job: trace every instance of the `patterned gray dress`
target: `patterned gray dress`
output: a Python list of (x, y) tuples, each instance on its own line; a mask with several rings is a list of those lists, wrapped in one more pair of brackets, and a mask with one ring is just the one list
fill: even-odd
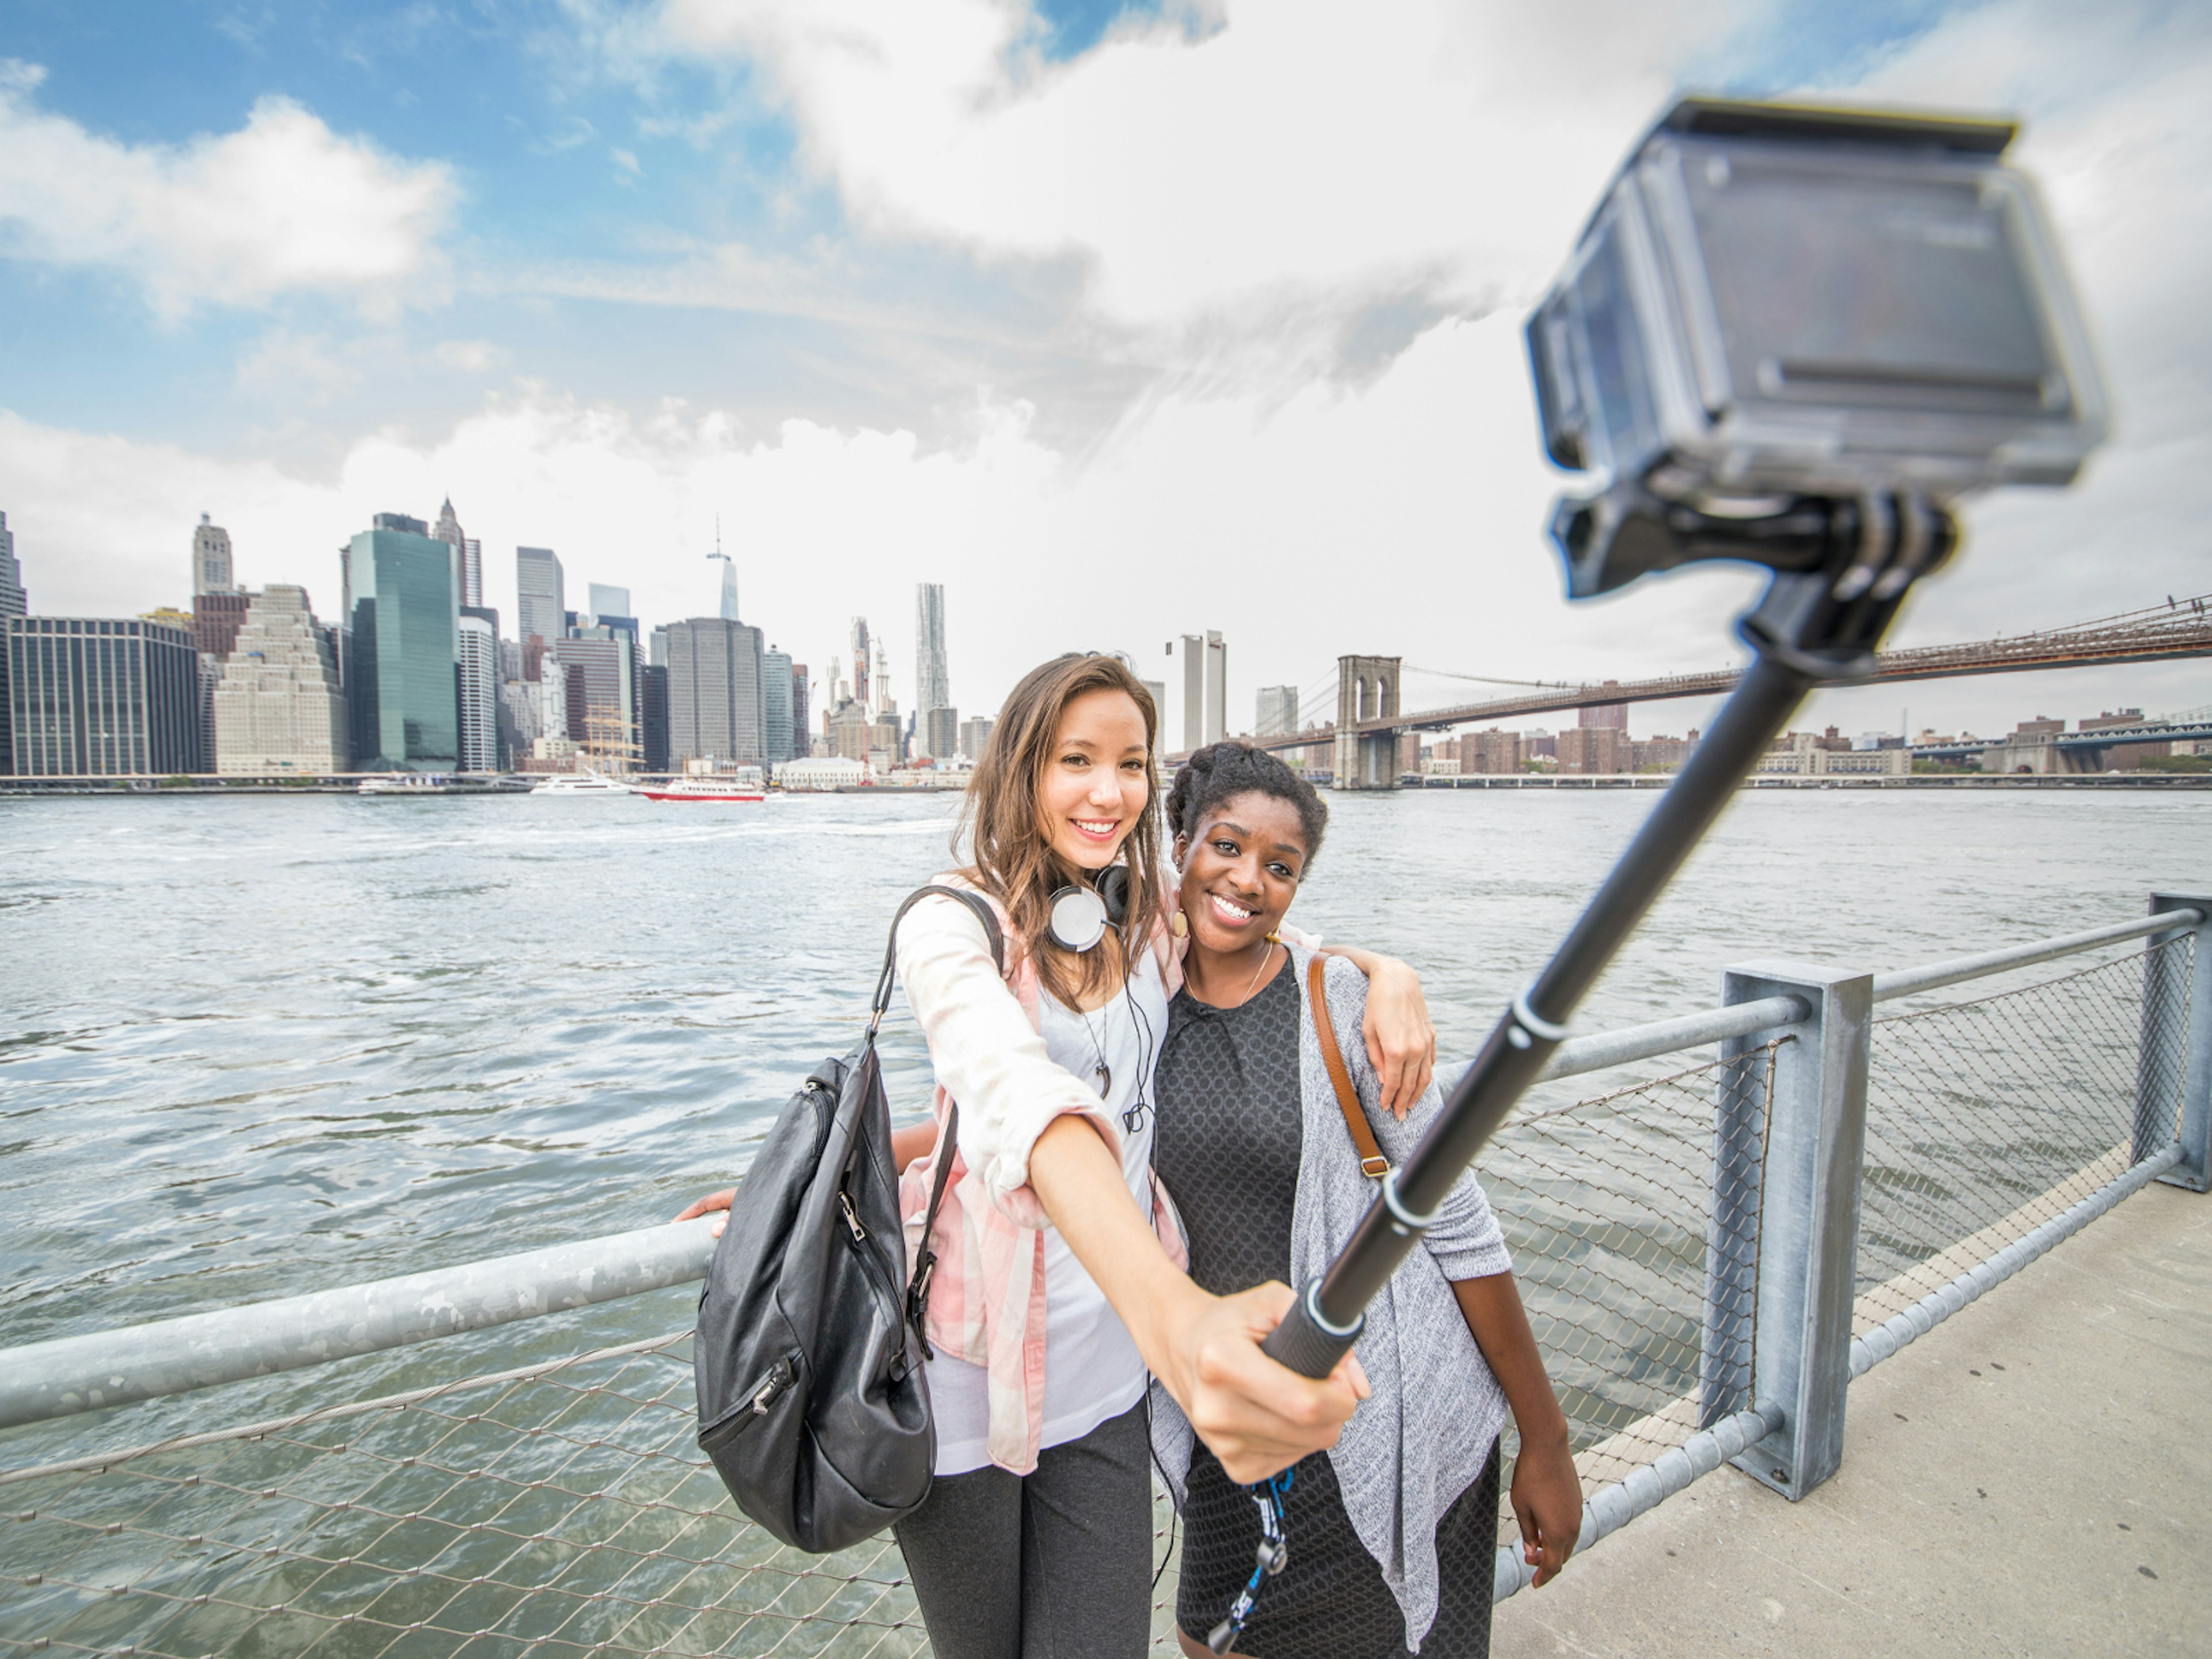
[[(1182, 991), (1174, 1000), (1157, 1074), (1156, 1167), (1184, 1223), (1194, 1281), (1210, 1292), (1230, 1295), (1271, 1279), (1287, 1281), (1302, 1138), (1298, 1054), (1301, 981), (1287, 963), (1258, 994), (1237, 1009), (1212, 1008)], [(1351, 1659), (1406, 1654), (1404, 1614), (1347, 1517), (1329, 1455), (1322, 1452), (1298, 1462), (1285, 1507), (1289, 1564), (1265, 1585), (1237, 1650), (1259, 1659)], [(1256, 1506), (1201, 1443), (1194, 1449), (1188, 1480), (1177, 1620), (1200, 1641), (1223, 1617), (1251, 1573), (1261, 1530)], [(1480, 1479), (1446, 1510), (1437, 1529), (1441, 1594), (1436, 1620), (1421, 1643), (1422, 1659), (1484, 1659), (1487, 1654), (1499, 1492), (1499, 1463), (1494, 1449)]]

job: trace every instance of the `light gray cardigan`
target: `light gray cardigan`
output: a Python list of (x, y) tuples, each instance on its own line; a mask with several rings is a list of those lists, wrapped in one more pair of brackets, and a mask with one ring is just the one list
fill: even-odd
[[(1504, 1395), (1472, 1338), (1449, 1281), (1494, 1275), (1511, 1267), (1501, 1231), (1471, 1171), (1455, 1183), (1437, 1224), (1370, 1307), (1355, 1352), (1373, 1388), (1329, 1454), (1350, 1520), (1401, 1606), (1408, 1652), (1417, 1652), (1435, 1617), (1439, 1598), (1435, 1528), (1444, 1510), (1478, 1480), (1508, 1413)], [(1365, 1213), (1379, 1188), (1363, 1174), (1321, 1051), (1305, 981), (1310, 951), (1292, 945), (1286, 971), (1298, 979), (1303, 1134), (1290, 1255), (1294, 1289), (1323, 1269)], [(1408, 1154), (1442, 1104), (1434, 1083), (1402, 1123), (1379, 1105), (1380, 1087), (1361, 1033), (1368, 981), (1347, 960), (1324, 957), (1325, 993), (1344, 1061), (1382, 1150), (1395, 1167)], [(1181, 1510), (1194, 1440), (1188, 1419), (1157, 1381), (1151, 1390), (1153, 1448)]]

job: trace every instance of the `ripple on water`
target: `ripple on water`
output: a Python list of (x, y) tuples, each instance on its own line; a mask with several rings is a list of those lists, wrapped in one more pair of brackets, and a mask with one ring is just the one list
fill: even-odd
[[(938, 798), (787, 799), (749, 812), (671, 814), (639, 801), (465, 800), (389, 804), (320, 798), (7, 803), (0, 811), (1, 1111), (11, 1136), (0, 1159), (0, 1343), (375, 1277), (648, 1224), (736, 1175), (805, 1073), (856, 1041), (896, 899), (943, 867), (955, 803)], [(1595, 994), (1577, 1027), (1590, 1030), (1711, 1005), (1725, 963), (1779, 955), (1884, 969), (2064, 932), (2141, 911), (2148, 890), (2212, 885), (2212, 799), (1768, 793), (1741, 799)], [(1329, 842), (1295, 914), (1310, 927), (1402, 955), (1423, 969), (1450, 1071), (1540, 963), (1650, 803), (1650, 796), (1469, 793), (1332, 799)], [(919, 1113), (929, 1093), (922, 1045), (896, 1007), (882, 1050), (896, 1111)], [(1656, 1372), (1680, 1364), (1668, 1334), (1646, 1356)]]

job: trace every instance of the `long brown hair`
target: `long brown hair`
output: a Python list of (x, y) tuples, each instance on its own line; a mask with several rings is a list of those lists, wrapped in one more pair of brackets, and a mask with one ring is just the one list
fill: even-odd
[[(1065, 1006), (1102, 988), (1148, 944), (1162, 903), (1158, 883), (1161, 842), (1156, 767), (1158, 713), (1149, 692), (1120, 659), (1099, 654), (1067, 653), (1030, 670), (1007, 697), (974, 772), (953, 843), (956, 857), (967, 847), (969, 878), (1000, 898), (1034, 954), (1042, 983)], [(1061, 888), (1087, 882), (1092, 873), (1073, 866), (1054, 849), (1042, 820), (1041, 783), (1054, 755), (1063, 712), (1073, 700), (1101, 689), (1121, 691), (1135, 702), (1145, 724), (1148, 795), (1145, 809), (1121, 846), (1129, 876), (1127, 907), (1118, 929), (1120, 963), (1109, 963), (1103, 950), (1074, 955), (1052, 943), (1048, 926), (1052, 895)]]

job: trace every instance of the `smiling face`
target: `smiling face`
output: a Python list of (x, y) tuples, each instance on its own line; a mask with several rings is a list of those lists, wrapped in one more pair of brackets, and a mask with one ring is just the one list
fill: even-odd
[(1146, 810), (1151, 793), (1152, 770), (1145, 719), (1133, 698), (1119, 690), (1100, 688), (1072, 699), (1063, 709), (1058, 731), (1036, 789), (1043, 834), (1055, 852), (1072, 866), (1093, 872), (1110, 866)]
[(1279, 926), (1295, 896), (1308, 857), (1304, 824), (1296, 804), (1256, 791), (1234, 796), (1207, 810), (1194, 830), (1178, 838), (1175, 852), (1182, 867), (1181, 896), (1194, 950), (1224, 956), (1252, 949)]

